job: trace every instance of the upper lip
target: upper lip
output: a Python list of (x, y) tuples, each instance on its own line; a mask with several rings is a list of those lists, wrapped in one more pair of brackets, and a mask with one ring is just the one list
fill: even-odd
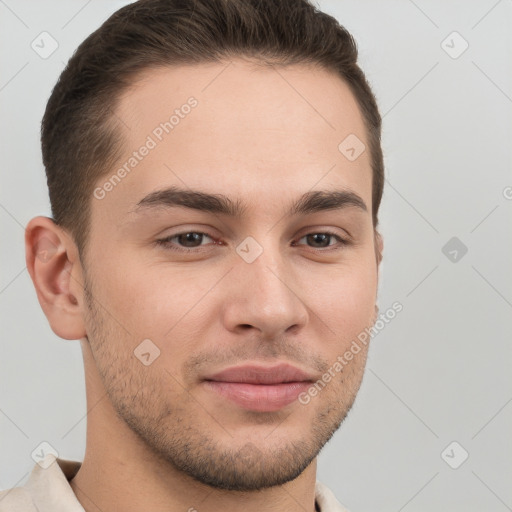
[(267, 366), (251, 364), (227, 368), (217, 373), (206, 377), (205, 380), (223, 382), (258, 384), (276, 384), (289, 382), (314, 381), (314, 377), (302, 370), (292, 365), (286, 363), (282, 363), (277, 365)]

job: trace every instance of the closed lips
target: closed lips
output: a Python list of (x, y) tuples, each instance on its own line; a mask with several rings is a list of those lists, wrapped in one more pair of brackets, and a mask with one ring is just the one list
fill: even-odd
[(302, 382), (306, 381), (310, 382), (314, 382), (314, 376), (310, 375), (296, 367), (288, 364), (282, 364), (275, 366), (267, 366), (247, 365), (228, 368), (205, 378), (205, 380), (223, 382), (256, 384), (267, 385), (296, 382)]

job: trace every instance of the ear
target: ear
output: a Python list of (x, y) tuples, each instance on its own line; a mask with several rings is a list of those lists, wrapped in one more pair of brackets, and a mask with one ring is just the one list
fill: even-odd
[(47, 318), (54, 333), (64, 339), (79, 339), (86, 336), (83, 319), (83, 277), (81, 264), (77, 247), (71, 237), (50, 218), (39, 216), (31, 220), (28, 224), (25, 231), (26, 265), (35, 288), (39, 302)]
[(374, 241), (375, 251), (377, 266), (379, 269), (381, 261), (383, 257), (383, 239), (381, 234), (375, 229), (374, 232)]

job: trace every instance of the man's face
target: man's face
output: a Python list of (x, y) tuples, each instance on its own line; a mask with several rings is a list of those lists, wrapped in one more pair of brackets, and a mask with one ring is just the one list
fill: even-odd
[[(85, 262), (87, 308), (84, 313), (88, 340), (106, 390), (117, 413), (145, 443), (171, 465), (202, 482), (219, 488), (248, 490), (282, 484), (298, 476), (308, 466), (342, 422), (353, 402), (362, 378), (367, 351), (365, 346), (304, 405), (297, 399), (346, 352), (357, 335), (373, 324), (377, 284), (377, 269), (371, 207), (371, 170), (368, 150), (353, 161), (340, 152), (338, 145), (352, 133), (367, 145), (363, 121), (350, 90), (337, 76), (302, 66), (274, 69), (236, 60), (232, 62), (147, 71), (123, 97), (115, 115), (124, 138), (124, 154), (114, 169), (96, 183), (102, 190), (92, 200), (91, 229)], [(170, 204), (170, 194), (154, 194), (172, 187), (227, 197), (242, 210), (235, 216), (211, 207), (221, 203), (209, 201), (210, 211)], [(356, 193), (366, 205), (366, 211), (354, 204), (336, 208), (291, 209), (302, 195), (316, 191)], [(249, 365), (257, 368), (238, 375), (218, 376), (220, 371)], [(285, 375), (280, 362), (299, 368), (304, 376)], [(126, 163), (125, 169), (111, 187), (103, 184)], [(171, 128), (161, 126), (173, 116)]]

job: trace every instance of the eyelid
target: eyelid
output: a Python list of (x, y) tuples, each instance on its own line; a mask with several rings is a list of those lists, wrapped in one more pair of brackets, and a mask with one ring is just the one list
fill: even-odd
[(323, 234), (331, 237), (337, 239), (337, 243), (321, 248), (310, 247), (305, 244), (299, 244), (305, 246), (308, 250), (323, 252), (327, 252), (331, 250), (337, 250), (352, 244), (352, 240), (348, 237), (343, 237), (339, 234), (331, 230), (324, 229), (309, 231), (304, 234), (296, 239), (298, 241), (310, 235)]
[[(212, 245), (225, 245), (219, 239), (205, 230), (188, 228), (156, 240), (156, 244), (170, 250), (186, 254), (199, 254), (210, 249)], [(352, 240), (350, 236), (346, 237), (341, 235), (332, 229), (319, 227), (309, 227), (302, 230), (302, 234), (298, 235), (292, 242), (293, 246), (302, 245), (311, 251), (322, 252), (336, 251), (352, 244)], [(182, 247), (175, 244), (171, 244), (170, 240), (182, 235), (188, 234), (193, 233), (209, 237), (213, 240), (213, 243), (190, 248)], [(305, 244), (298, 244), (296, 243), (305, 237), (316, 234), (324, 234), (337, 239), (337, 243), (320, 248), (310, 247)]]
[[(204, 248), (211, 245), (222, 245), (215, 236), (212, 235), (205, 231), (190, 229), (188, 229), (160, 238), (155, 241), (157, 245), (162, 246), (168, 249), (183, 253), (199, 253), (205, 250)], [(201, 235), (205, 235), (213, 240), (213, 244), (207, 244), (207, 246), (201, 245), (200, 246), (191, 248), (181, 247), (175, 244), (171, 244), (169, 241), (179, 236), (188, 234), (193, 233)]]
[(349, 232), (345, 229), (338, 227), (334, 227), (327, 225), (315, 225), (311, 226), (306, 226), (299, 231), (297, 238), (302, 237), (309, 234), (326, 233), (339, 237), (342, 239), (352, 240), (352, 237)]

